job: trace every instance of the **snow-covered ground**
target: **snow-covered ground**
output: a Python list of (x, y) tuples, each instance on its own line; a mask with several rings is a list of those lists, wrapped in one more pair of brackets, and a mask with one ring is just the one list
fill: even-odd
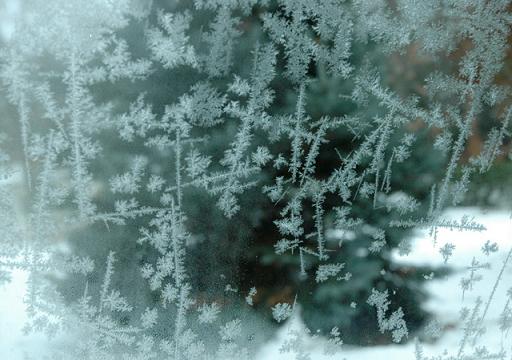
[(0, 359), (11, 360), (21, 360), (31, 356), (37, 359), (46, 352), (48, 343), (46, 336), (42, 334), (32, 334), (26, 337), (23, 333), (23, 329), (27, 316), (25, 312), (24, 296), (26, 291), (26, 284), (28, 277), (28, 272), (20, 270), (14, 270), (11, 274), (11, 281), (0, 287)]
[[(438, 249), (449, 241), (456, 246), (447, 264), (456, 270), (452, 275), (445, 278), (428, 280), (426, 286), (431, 295), (430, 300), (424, 305), (432, 312), (444, 330), (439, 340), (434, 343), (424, 345), (424, 355), (430, 357), (442, 354), (445, 350), (451, 354), (456, 353), (462, 334), (462, 326), (459, 322), (459, 313), (462, 306), (472, 307), (477, 297), (481, 297), (485, 305), (491, 293), (506, 256), (512, 247), (512, 221), (510, 212), (498, 211), (485, 212), (474, 208), (448, 210), (445, 216), (460, 220), (463, 214), (474, 216), (476, 221), (484, 225), (487, 230), (482, 232), (462, 232), (440, 229), (435, 246), (426, 231), (419, 231), (413, 242), (412, 252), (407, 256), (395, 255), (398, 261), (405, 263), (439, 265), (443, 264), (443, 258)], [(39, 359), (48, 343), (43, 335), (24, 336), (22, 330), (26, 318), (23, 301), (26, 288), (27, 273), (21, 271), (13, 271), (11, 282), (0, 287), (0, 359), (17, 360), (23, 359), (24, 353), (36, 355), (34, 359)], [(294, 345), (310, 353), (310, 360), (334, 359), (324, 354), (324, 340), (303, 334), (304, 326), (298, 316), (293, 316), (261, 350), (257, 360), (281, 359), (286, 360), (296, 358), (294, 353), (281, 353), (279, 350), (283, 342), (290, 339), (290, 331), (297, 331), (301, 334), (299, 342)], [(510, 351), (511, 338), (503, 339), (497, 325), (498, 316), (503, 309), (507, 291), (512, 285), (512, 263), (509, 263), (504, 272), (485, 320), (487, 331), (482, 337), (482, 342), (492, 350), (499, 350), (502, 344), (508, 344), (506, 350)], [(336, 354), (335, 359), (360, 360), (381, 358), (399, 360), (414, 359), (414, 343), (410, 341), (406, 344), (360, 348), (343, 345), (342, 351)], [(460, 279), (469, 275), (468, 267), (474, 257), (483, 263), (488, 262), (491, 268), (477, 272), (483, 277), (471, 291), (466, 291), (463, 300)], [(487, 240), (497, 243), (499, 250), (486, 256), (481, 249)]]
[[(423, 345), (424, 356), (432, 357), (445, 353), (456, 355), (463, 335), (463, 325), (459, 321), (460, 309), (465, 306), (472, 308), (477, 297), (481, 297), (485, 305), (491, 293), (506, 257), (512, 246), (512, 220), (510, 212), (500, 211), (485, 211), (474, 208), (459, 208), (447, 210), (444, 217), (460, 220), (464, 214), (474, 218), (477, 222), (485, 226), (486, 230), (481, 232), (453, 231), (446, 229), (439, 229), (435, 246), (427, 231), (418, 231), (413, 241), (412, 252), (406, 256), (395, 254), (395, 258), (402, 263), (421, 265), (442, 265), (444, 261), (439, 249), (448, 242), (453, 243), (455, 248), (447, 264), (454, 269), (453, 273), (445, 278), (428, 280), (426, 286), (431, 296), (425, 307), (434, 314), (441, 327), (446, 329), (435, 343)], [(325, 340), (313, 339), (309, 336), (303, 336), (303, 346), (310, 354), (311, 360), (335, 359), (358, 360), (375, 359), (414, 360), (415, 343), (411, 341), (404, 345), (391, 345), (359, 348), (351, 346), (343, 346), (341, 351), (333, 357), (324, 354)], [(485, 344), (490, 351), (500, 351), (502, 344), (507, 351), (511, 352), (512, 336), (504, 339), (498, 327), (497, 321), (506, 301), (506, 291), (512, 287), (512, 258), (503, 274), (484, 322), (487, 330), (480, 340), (480, 344)], [(296, 359), (295, 353), (283, 353), (279, 350), (284, 341), (290, 338), (290, 331), (304, 332), (304, 326), (299, 317), (294, 316), (279, 331), (274, 339), (261, 349), (258, 360), (274, 359), (287, 360)], [(466, 291), (463, 300), (460, 282), (462, 277), (468, 277), (469, 273), (467, 267), (471, 265), (474, 257), (482, 263), (489, 263), (491, 267), (477, 272), (482, 278), (471, 291)], [(498, 245), (498, 251), (486, 256), (481, 249), (487, 240)]]

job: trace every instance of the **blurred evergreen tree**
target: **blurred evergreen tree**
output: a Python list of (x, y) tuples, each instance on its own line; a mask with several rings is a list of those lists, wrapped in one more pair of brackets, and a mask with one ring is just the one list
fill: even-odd
[[(187, 264), (196, 299), (220, 302), (233, 301), (226, 285), (237, 291), (234, 301), (242, 301), (253, 285), (259, 291), (254, 298), (255, 308), (270, 320), (270, 307), (279, 302), (292, 302), (298, 294), (305, 324), (313, 331), (319, 330), (326, 333), (335, 326), (339, 327), (345, 343), (376, 344), (390, 340), (381, 336), (377, 327), (374, 310), (364, 305), (373, 289), (397, 289), (392, 295), (393, 304), (404, 309), (410, 331), (417, 329), (428, 316), (421, 307), (427, 296), (422, 287), (424, 276), (434, 270), (397, 264), (392, 255), (394, 250), (406, 248), (412, 232), (400, 229), (388, 229), (384, 247), (377, 253), (367, 252), (375, 240), (372, 228), (385, 228), (393, 216), (384, 208), (373, 208), (373, 197), (359, 197), (354, 201), (351, 216), (363, 219), (367, 225), (356, 232), (341, 236), (334, 234), (326, 241), (331, 261), (345, 264), (344, 272), (352, 273), (351, 281), (331, 279), (321, 283), (316, 283), (313, 269), (319, 264), (314, 260), (309, 261), (306, 277), (299, 275), (299, 256), (286, 254), (276, 256), (274, 246), (279, 239), (274, 221), (279, 215), (279, 205), (273, 205), (258, 187), (248, 190), (242, 198), (241, 212), (229, 221), (215, 205), (216, 200), (200, 189), (191, 188), (184, 193), (186, 222), (192, 237), (187, 248)], [(174, 103), (198, 81), (206, 81), (225, 91), (234, 74), (247, 75), (250, 71), (252, 52), (256, 44), (268, 41), (261, 27), (258, 10), (254, 9), (251, 15), (238, 14), (243, 31), (234, 48), (232, 68), (228, 73), (209, 78), (187, 67), (170, 72), (155, 62), (151, 75), (146, 80), (133, 82), (128, 80), (100, 86), (92, 93), (103, 101), (111, 101), (123, 112), (142, 92), (157, 117), (162, 116), (165, 106)], [(157, 256), (149, 246), (136, 243), (138, 229), (148, 220), (142, 217), (123, 226), (108, 225), (109, 232), (100, 224), (77, 230), (70, 236), (74, 252), (92, 257), (100, 268), (95, 274), (103, 274), (101, 267), (109, 251), (116, 252), (117, 284), (132, 302), (150, 305), (160, 300), (149, 290), (140, 274), (140, 267), (143, 262), (155, 263)], [(347, 97), (354, 88), (353, 82), (328, 76), (322, 64), (310, 63), (306, 110), (314, 122), (322, 116), (358, 116), (364, 120), (383, 112), (377, 101), (369, 102), (365, 109), (356, 108)], [(393, 188), (400, 189), (425, 204), (432, 185), (440, 179), (445, 159), (435, 152), (425, 150), (433, 135), (419, 123), (415, 143), (411, 150), (410, 159), (395, 166), (390, 183)], [(94, 163), (91, 172), (107, 179), (126, 170), (135, 155), (143, 154), (160, 166), (149, 169), (150, 173), (171, 180), (175, 173), (171, 151), (146, 148), (141, 141), (123, 142), (106, 130), (101, 141), (105, 146), (102, 159)], [(157, 9), (168, 11), (184, 10), (190, 5), (183, 2), (178, 5), (163, 1), (155, 1), (151, 15), (142, 23), (135, 21), (119, 35), (127, 40), (135, 58), (147, 56), (147, 50), (144, 30), (156, 26)], [(348, 154), (361, 142), (348, 131), (337, 130), (328, 135), (328, 143), (324, 144), (318, 160), (318, 173), (340, 165), (340, 157)], [(294, 113), (298, 90), (282, 76), (271, 82), (276, 96), (270, 111), (275, 114)], [(373, 42), (354, 48), (350, 60), (358, 69), (366, 60), (379, 67), (380, 74), (385, 80), (392, 63)], [(228, 120), (221, 128), (196, 130), (209, 137), (204, 151), (215, 158), (222, 158), (226, 139), (232, 139), (237, 127)], [(212, 21), (212, 11), (196, 12), (190, 36), (199, 53), (207, 47), (198, 41), (200, 32)], [(105, 212), (115, 199), (107, 184), (101, 184), (94, 199)], [(270, 169), (257, 179), (263, 186), (280, 174), (278, 170)], [(146, 198), (140, 199), (143, 204), (158, 204), (158, 198), (145, 191)], [(270, 146), (273, 153), (286, 152), (286, 145), (278, 141)], [(334, 226), (335, 214), (326, 214), (326, 228)], [(265, 135), (257, 133), (254, 142), (269, 145)], [(100, 287), (102, 279), (89, 277), (90, 287)], [(387, 81), (395, 91), (401, 87), (400, 79)], [(278, 61), (278, 75), (284, 72), (285, 60), (281, 57)], [(306, 229), (313, 227), (312, 213), (308, 215), (311, 222), (304, 224)], [(416, 211), (419, 216), (426, 213), (426, 207)], [(72, 280), (64, 283), (65, 288), (74, 286)], [(336, 204), (335, 199), (327, 198), (326, 204)], [(73, 298), (82, 295), (78, 292), (68, 292)], [(130, 278), (134, 286), (122, 286)], [(394, 141), (397, 145), (403, 134), (399, 133)], [(365, 125), (362, 121), (361, 130), (364, 135)], [(157, 329), (165, 334), (165, 326)]]

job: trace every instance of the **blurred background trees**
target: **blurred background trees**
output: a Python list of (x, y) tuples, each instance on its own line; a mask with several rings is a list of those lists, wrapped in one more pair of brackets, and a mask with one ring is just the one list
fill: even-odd
[[(333, 231), (327, 241), (328, 254), (335, 263), (346, 263), (344, 271), (352, 273), (350, 281), (331, 280), (318, 284), (315, 279), (316, 260), (308, 263), (307, 276), (300, 276), (298, 256), (291, 254), (275, 254), (275, 245), (279, 238), (274, 220), (279, 217), (280, 205), (275, 206), (259, 188), (249, 189), (241, 199), (241, 210), (232, 222), (215, 206), (216, 200), (203, 191), (193, 188), (185, 192), (187, 221), (192, 237), (188, 246), (187, 265), (197, 298), (221, 303), (241, 301), (253, 286), (258, 291), (254, 298), (254, 309), (270, 320), (270, 308), (280, 302), (292, 303), (298, 296), (305, 322), (310, 329), (328, 333), (335, 325), (341, 329), (344, 341), (361, 344), (375, 344), (390, 341), (379, 333), (372, 309), (365, 304), (372, 288), (385, 289), (391, 286), (397, 290), (392, 300), (407, 313), (410, 330), (418, 329), (428, 316), (420, 307), (426, 296), (422, 289), (423, 277), (434, 269), (409, 267), (395, 264), (390, 253), (395, 249), (407, 250), (411, 232), (397, 228), (388, 231), (383, 251), (371, 253), (367, 250), (378, 236), (377, 230), (394, 218), (386, 209), (374, 210), (372, 196), (358, 198), (353, 204), (352, 216), (365, 220), (367, 225), (359, 230)], [(237, 14), (239, 21), (234, 28), (244, 30), (235, 41), (230, 59), (218, 59), (231, 63), (229, 69), (209, 77), (183, 66), (171, 72), (156, 63), (146, 80), (134, 82), (127, 80), (99, 87), (94, 93), (103, 101), (110, 101), (120, 109), (126, 109), (142, 92), (156, 116), (162, 116), (165, 106), (174, 103), (197, 82), (208, 82), (216, 88), (225, 89), (232, 80), (232, 74), (247, 76), (251, 70), (253, 48), (267, 40), (256, 7), (250, 14)], [(132, 240), (145, 219), (141, 219), (126, 226), (110, 227), (105, 239), (105, 225), (100, 223), (72, 234), (73, 253), (91, 256), (99, 265), (111, 249), (117, 253), (118, 286), (122, 286), (126, 278), (142, 283), (140, 268), (143, 261), (156, 261), (155, 255), (147, 245), (140, 245)], [(322, 116), (370, 118), (385, 112), (376, 101), (370, 101), (364, 109), (356, 107), (348, 97), (354, 89), (353, 81), (334, 77), (327, 73), (325, 64), (310, 62), (308, 73), (308, 89), (305, 108), (312, 121), (318, 121)], [(398, 198), (406, 192), (427, 204), (431, 186), (440, 179), (445, 159), (438, 153), (425, 151), (434, 134), (418, 122), (409, 160), (397, 165), (390, 180), (394, 188), (404, 191), (393, 195)], [(420, 96), (422, 76), (416, 74), (428, 61), (415, 54), (383, 56), (378, 44), (370, 41), (354, 48), (350, 59), (355, 69), (370, 61), (389, 87), (406, 95), (413, 93)], [(101, 135), (103, 144), (108, 144), (92, 172), (108, 179), (128, 168), (134, 156), (143, 153), (161, 166), (150, 171), (167, 180), (174, 177), (172, 153), (158, 150), (149, 151), (139, 139), (127, 144), (119, 141), (108, 131)], [(146, 51), (145, 27), (156, 28), (158, 11), (187, 11), (187, 4), (173, 5), (169, 2), (156, 1), (144, 23), (133, 22), (118, 35), (127, 40), (135, 58), (144, 57)], [(331, 134), (320, 155), (317, 170), (331, 169), (362, 142), (352, 132), (339, 130)], [(282, 75), (271, 83), (275, 96), (270, 113), (279, 114), (294, 113), (297, 105), (298, 88)], [(189, 34), (200, 55), (206, 58), (210, 56), (199, 33), (215, 29), (216, 13), (206, 10), (195, 18)], [(201, 135), (208, 136), (207, 153), (219, 159), (222, 155), (226, 139), (232, 139), (237, 127), (228, 120), (221, 129), (205, 129)], [(126, 288), (125, 296), (137, 303), (158, 303), (161, 299), (145, 287), (135, 285)], [(111, 204), (114, 200), (105, 183), (95, 196), (97, 203)], [(264, 185), (283, 173), (268, 167), (257, 179)], [(272, 144), (271, 153), (286, 152), (286, 144), (278, 141)], [(269, 144), (264, 133), (256, 135), (255, 144)], [(158, 198), (148, 193), (141, 203), (158, 203)], [(284, 58), (279, 58), (277, 74), (284, 73), (286, 64)], [(328, 214), (326, 228), (334, 228), (335, 214)], [(417, 82), (409, 78), (404, 83), (402, 71), (409, 76), (417, 76)], [(270, 2), (269, 7), (279, 15), (278, 5)], [(393, 142), (398, 146), (404, 134), (400, 133)], [(89, 279), (99, 287), (102, 279)], [(313, 228), (312, 215), (308, 224), (304, 228)], [(361, 124), (362, 134), (370, 130)], [(237, 292), (225, 291), (228, 285)], [(335, 198), (325, 200), (335, 204)], [(425, 207), (417, 213), (427, 213)], [(400, 69), (405, 64), (411, 68)]]

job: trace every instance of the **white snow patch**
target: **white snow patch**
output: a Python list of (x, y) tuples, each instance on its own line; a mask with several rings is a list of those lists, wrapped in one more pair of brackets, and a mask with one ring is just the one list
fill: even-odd
[[(443, 278), (434, 278), (425, 282), (430, 298), (425, 304), (425, 308), (434, 314), (435, 319), (446, 329), (439, 340), (431, 344), (422, 344), (425, 357), (441, 355), (446, 351), (456, 356), (462, 336), (462, 325), (459, 321), (459, 313), (462, 307), (472, 308), (478, 296), (483, 300), (482, 309), (486, 305), (504, 261), (512, 246), (512, 220), (511, 213), (506, 211), (487, 211), (475, 208), (456, 208), (445, 211), (445, 218), (459, 220), (465, 215), (472, 217), (479, 223), (485, 226), (486, 230), (481, 232), (453, 231), (446, 229), (439, 229), (436, 244), (428, 234), (428, 230), (417, 230), (416, 235), (412, 241), (412, 252), (406, 256), (400, 256), (397, 251), (393, 253), (394, 260), (403, 264), (439, 266), (445, 265), (439, 248), (448, 242), (455, 244), (455, 250), (446, 265), (453, 269), (453, 273)], [(281, 353), (279, 349), (289, 337), (290, 331), (297, 331), (303, 334), (304, 349), (308, 349), (311, 360), (337, 359), (353, 360), (376, 359), (411, 360), (415, 358), (414, 353), (415, 348), (412, 340), (405, 344), (368, 347), (359, 347), (344, 345), (339, 353), (334, 356), (328, 356), (323, 353), (325, 338), (315, 338), (305, 334), (306, 328), (298, 315), (294, 315), (277, 333), (275, 338), (264, 346), (258, 355), (257, 360), (275, 359), (286, 360), (298, 359), (294, 353)], [(497, 323), (498, 316), (503, 309), (506, 298), (505, 292), (512, 286), (512, 258), (504, 272), (484, 321), (488, 331), (481, 336), (479, 343), (485, 344), (490, 351), (497, 351), (510, 342), (510, 338), (503, 338)], [(491, 268), (478, 271), (482, 278), (471, 291), (466, 291), (463, 299), (460, 283), (461, 277), (467, 277), (469, 273), (468, 268), (474, 257), (482, 263), (489, 261)], [(499, 250), (487, 256), (480, 250), (487, 240), (498, 243)], [(504, 349), (510, 352), (510, 347)]]

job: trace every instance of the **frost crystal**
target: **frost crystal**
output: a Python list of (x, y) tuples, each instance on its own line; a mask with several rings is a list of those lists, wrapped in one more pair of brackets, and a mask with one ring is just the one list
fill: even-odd
[[(302, 360), (313, 359), (307, 340), (326, 343), (325, 354), (334, 355), (343, 343), (406, 342), (410, 331), (442, 340), (442, 317), (425, 325), (424, 305), (432, 285), (452, 280), (460, 286), (464, 308), (454, 330), (461, 336), (456, 348), (430, 357), (420, 338), (415, 340), (416, 359), (510, 359), (510, 346), (492, 349), (484, 334), (499, 331), (505, 345), (512, 326), (512, 298), (501, 284), (506, 283), (512, 252), (501, 239), (466, 241), (466, 231), (483, 237), (487, 223), (468, 215), (448, 216), (447, 208), (478, 203), (510, 206), (512, 100), (510, 91), (511, 35), (510, 0), (479, 0), (192, 0), (143, 1), (123, 0), (0, 0), (0, 201), (0, 284), (22, 289), (26, 331), (50, 334), (48, 354), (26, 354), (26, 358), (111, 360), (116, 359), (178, 360), (253, 359), (276, 328), (259, 324), (274, 319), (280, 325), (293, 314), (305, 328), (290, 328), (279, 349)], [(395, 256), (415, 255), (417, 229), (426, 229), (445, 264), (403, 264)], [(375, 309), (377, 327), (365, 324)], [(8, 346), (0, 341), (0, 355), (4, 355)], [(24, 275), (23, 287), (14, 282)], [(460, 265), (461, 274), (449, 269)]]

